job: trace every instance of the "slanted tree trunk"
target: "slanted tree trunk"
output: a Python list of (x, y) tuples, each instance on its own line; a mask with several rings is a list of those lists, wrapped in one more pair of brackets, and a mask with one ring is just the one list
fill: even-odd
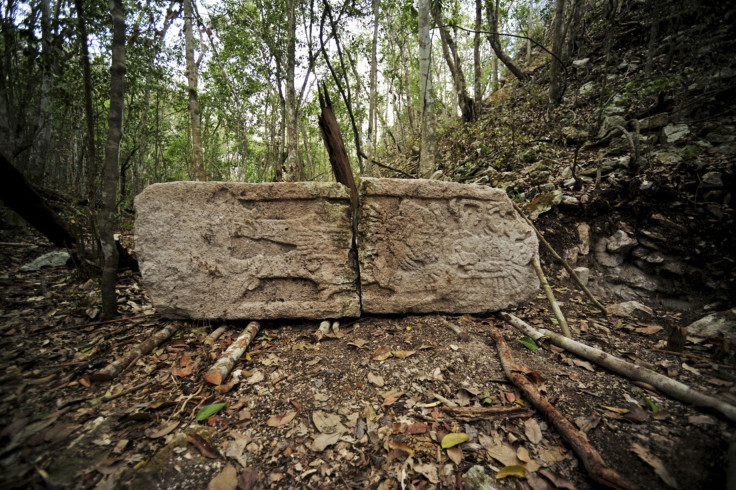
[(565, 0), (555, 0), (555, 12), (552, 25), (551, 51), (553, 55), (551, 60), (550, 73), (550, 82), (549, 97), (550, 101), (554, 106), (560, 103), (563, 93), (562, 88), (563, 86), (560, 74), (562, 67), (560, 59), (562, 54), (563, 34), (563, 28)]
[(6, 206), (18, 214), (56, 246), (73, 250), (76, 243), (76, 239), (67, 223), (53, 210), (49, 207), (28, 182), (22, 174), (6, 159), (4, 155), (0, 154), (0, 198)]
[(452, 76), (457, 98), (457, 102), (462, 114), (463, 121), (467, 122), (471, 122), (475, 120), (475, 111), (473, 99), (468, 95), (466, 81), (455, 43), (443, 21), (440, 2), (433, 3), (432, 13), (440, 35), (443, 54), (449, 70)]
[(102, 207), (98, 215), (98, 228), (103, 259), (102, 280), (102, 304), (101, 319), (106, 320), (114, 317), (117, 312), (117, 301), (115, 289), (118, 261), (118, 252), (114, 239), (114, 221), (119, 173), (119, 154), (123, 123), (125, 62), (125, 18), (121, 0), (109, 0), (110, 10), (113, 26), (110, 95), (110, 102), (108, 120), (108, 134), (105, 149), (102, 194)]
[(371, 60), (369, 98), (368, 131), (366, 143), (367, 159), (365, 170), (369, 177), (372, 173), (372, 165), (371, 160), (375, 155), (375, 140), (374, 136), (376, 120), (377, 100), (377, 58), (378, 32), (379, 0), (372, 0), (373, 6), (373, 35), (371, 49)]
[(482, 73), (480, 50), (481, 42), (482, 12), (482, 0), (475, 0), (475, 23), (474, 46), (474, 102), (476, 107), (479, 107), (482, 101), (482, 94), (481, 71)]
[(319, 99), (321, 110), (318, 122), (336, 181), (348, 187), (351, 193), (351, 201), (353, 210), (357, 210), (358, 198), (358, 194), (347, 152), (345, 148), (343, 140), (337, 120), (335, 116), (326, 86), (323, 85), (319, 93)]
[(430, 33), (430, 0), (419, 0), (418, 23), (420, 78), (421, 135), (420, 162), (419, 160), (418, 176), (422, 178), (428, 177), (435, 171), (435, 155), (436, 147), (434, 121), (434, 105), (432, 83), (431, 44)]
[(189, 108), (191, 123), (192, 157), (194, 172), (199, 181), (205, 181), (206, 177), (203, 160), (203, 155), (201, 139), (201, 122), (200, 107), (198, 97), (198, 69), (194, 54), (193, 11), (192, 2), (195, 0), (183, 0), (184, 21), (185, 47), (188, 87)]
[(498, 33), (498, 4), (499, 0), (496, 1), (494, 6), (493, 0), (486, 0), (486, 6), (489, 28), (489, 41), (494, 51), (503, 64), (509, 69), (516, 78), (523, 82), (527, 81), (528, 77), (513, 61), (503, 50)]

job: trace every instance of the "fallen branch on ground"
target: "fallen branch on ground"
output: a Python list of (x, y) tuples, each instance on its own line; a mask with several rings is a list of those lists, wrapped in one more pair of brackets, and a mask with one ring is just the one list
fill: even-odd
[(510, 418), (529, 417), (533, 415), (533, 411), (527, 407), (515, 406), (493, 406), (491, 407), (443, 407), (442, 410), (448, 415), (459, 420), (469, 422), (483, 420), (496, 420), (506, 418)]
[(156, 347), (176, 332), (179, 328), (178, 324), (171, 323), (140, 344), (126, 352), (124, 356), (107, 365), (104, 369), (94, 374), (90, 377), (90, 381), (97, 382), (104, 381), (108, 381), (114, 378), (123, 368), (127, 366), (137, 358), (148, 354)]
[(624, 376), (635, 381), (639, 381), (649, 384), (661, 392), (677, 400), (697, 406), (711, 408), (721, 413), (732, 421), (736, 422), (736, 407), (711, 396), (699, 392), (680, 382), (646, 368), (638, 366), (613, 356), (602, 351), (565, 337), (545, 329), (536, 329), (517, 317), (507, 313), (501, 313), (501, 316), (527, 335), (535, 340), (545, 337), (549, 339), (551, 343), (568, 351), (582, 358), (593, 362), (613, 372)]
[(221, 357), (204, 376), (204, 380), (215, 385), (221, 385), (233, 368), (235, 363), (243, 354), (257, 334), (260, 328), (260, 322), (253, 321), (248, 324), (246, 328), (236, 340), (226, 350)]
[(319, 327), (313, 334), (318, 343), (320, 341), (330, 332), (330, 322), (326, 320), (320, 323)]
[(634, 489), (634, 485), (615, 471), (608, 467), (596, 450), (592, 447), (583, 433), (579, 431), (553, 406), (547, 400), (527, 378), (517, 372), (524, 369), (518, 369), (505, 342), (497, 328), (491, 328), (490, 333), (495, 342), (505, 374), (516, 387), (520, 389), (536, 408), (543, 413), (573, 450), (580, 459), (589, 475), (595, 481), (608, 487), (619, 489)]
[(147, 380), (139, 384), (121, 392), (109, 395), (104, 397), (100, 400), (102, 403), (111, 401), (118, 398), (137, 391), (159, 380), (158, 376)]
[(458, 337), (462, 339), (463, 340), (467, 340), (468, 336), (468, 334), (460, 327), (443, 318), (440, 318), (441, 322), (448, 328), (458, 335)]
[(581, 288), (586, 295), (591, 301), (595, 307), (599, 309), (604, 315), (608, 315), (605, 308), (582, 282), (574, 271), (570, 266), (553, 248), (546, 240), (541, 233), (532, 222), (521, 210), (516, 204), (512, 202), (513, 207), (522, 218), (532, 227), (539, 239), (552, 255), (558, 260), (573, 279)]
[(208, 336), (204, 341), (205, 345), (213, 346), (215, 342), (227, 329), (227, 327), (223, 325), (218, 328), (209, 334)]
[(568, 338), (572, 336), (566, 320), (554, 296), (552, 289), (545, 276), (540, 264), (539, 257), (535, 255), (532, 259), (532, 263), (542, 285), (546, 295), (551, 305), (554, 314), (558, 322), (564, 336)]

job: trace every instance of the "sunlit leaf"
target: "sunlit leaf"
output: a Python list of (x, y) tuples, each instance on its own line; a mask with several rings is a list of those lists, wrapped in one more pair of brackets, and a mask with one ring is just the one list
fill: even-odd
[(519, 477), (524, 478), (526, 474), (526, 468), (521, 465), (510, 465), (501, 469), (496, 475), (496, 479), (502, 479), (511, 476)]
[(451, 433), (444, 436), (441, 442), (441, 447), (445, 449), (453, 447), (465, 442), (469, 439), (468, 434), (464, 433)]
[(217, 403), (205, 406), (198, 413), (196, 417), (196, 421), (203, 421), (207, 419), (212, 415), (218, 412), (226, 406), (226, 402), (220, 402), (222, 403)]
[(621, 408), (610, 406), (601, 405), (601, 408), (616, 413), (624, 414), (629, 413), (629, 409)]
[(645, 393), (641, 392), (641, 395), (647, 404), (649, 408), (652, 412), (654, 414), (658, 414), (659, 410), (657, 406)]
[(518, 341), (528, 349), (534, 351), (538, 349), (539, 348), (533, 339), (528, 336), (521, 337)]

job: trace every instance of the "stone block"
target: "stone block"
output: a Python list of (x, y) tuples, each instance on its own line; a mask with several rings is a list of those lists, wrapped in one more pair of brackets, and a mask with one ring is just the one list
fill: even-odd
[(533, 298), (539, 286), (539, 282), (531, 264), (532, 257), (538, 253), (538, 241), (531, 227), (516, 214), (508, 197), (503, 190), (480, 186), (422, 180), (377, 179), (363, 178), (360, 183), (360, 206), (358, 214), (358, 252), (361, 274), (361, 292), (364, 312), (382, 314), (443, 312), (452, 313), (478, 313), (501, 310)]
[(255, 184), (210, 182), (176, 182), (151, 185), (136, 198), (136, 245), (143, 281), (158, 312), (165, 316), (201, 319), (252, 319), (301, 318), (317, 319), (360, 316), (360, 302), (357, 286), (357, 266), (352, 247), (352, 224), (349, 194), (346, 188), (338, 184), (308, 182)]

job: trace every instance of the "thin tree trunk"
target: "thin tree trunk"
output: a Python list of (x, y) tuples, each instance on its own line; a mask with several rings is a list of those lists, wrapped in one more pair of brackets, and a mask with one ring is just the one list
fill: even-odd
[(374, 137), (376, 117), (377, 93), (377, 57), (378, 35), (379, 0), (372, 0), (373, 6), (373, 35), (371, 49), (371, 58), (370, 81), (369, 98), (368, 131), (366, 145), (367, 156), (368, 156), (365, 169), (366, 175), (371, 176), (372, 172), (372, 166), (371, 159), (375, 157), (375, 139)]
[(529, 0), (528, 5), (527, 31), (526, 47), (527, 67), (531, 62), (531, 53), (532, 47), (531, 38), (531, 34), (533, 18), (533, 0)]
[(475, 0), (475, 24), (474, 45), (474, 98), (475, 106), (479, 107), (482, 101), (482, 88), (481, 75), (482, 71), (480, 50), (481, 42), (481, 36), (480, 32), (482, 27), (482, 0)]
[(550, 70), (550, 83), (549, 96), (550, 102), (554, 105), (558, 105), (563, 95), (562, 82), (560, 74), (562, 68), (560, 59), (563, 41), (562, 37), (564, 16), (565, 0), (555, 0), (555, 12), (552, 25), (552, 30), (551, 49), (552, 55)]
[(87, 188), (90, 211), (93, 216), (96, 203), (96, 180), (97, 172), (95, 132), (95, 122), (92, 101), (92, 90), (91, 71), (88, 46), (88, 36), (86, 22), (86, 17), (84, 7), (84, 0), (75, 0), (77, 13), (78, 27), (80, 37), (81, 59), (82, 63), (85, 116), (87, 131), (87, 164), (86, 168), (87, 174)]
[(287, 55), (286, 78), (286, 122), (287, 144), (287, 163), (290, 173), (295, 173), (295, 180), (301, 181), (305, 180), (305, 175), (303, 165), (298, 157), (298, 149), (297, 106), (295, 83), (295, 65), (296, 31), (295, 8), (295, 0), (286, 0), (287, 20)]
[(109, 4), (113, 27), (110, 97), (108, 124), (108, 134), (105, 153), (102, 193), (102, 207), (98, 216), (98, 227), (103, 258), (102, 283), (102, 303), (101, 320), (108, 320), (117, 314), (117, 301), (115, 289), (118, 260), (118, 253), (114, 239), (114, 221), (119, 173), (119, 151), (123, 125), (125, 62), (125, 18), (121, 0), (110, 0)]
[(50, 0), (40, 0), (41, 12), (41, 30), (42, 34), (41, 61), (41, 94), (37, 116), (38, 135), (33, 141), (33, 155), (30, 166), (31, 176), (36, 183), (43, 184), (51, 137), (51, 100), (50, 93), (52, 86), (51, 65), (52, 67), (50, 16)]
[(489, 41), (495, 53), (501, 61), (512, 73), (516, 78), (523, 82), (527, 81), (528, 77), (513, 61), (503, 50), (500, 41), (499, 36), (497, 31), (498, 27), (498, 20), (497, 16), (498, 12), (498, 4), (499, 0), (496, 0), (495, 9), (492, 0), (487, 0), (486, 6), (489, 28)]
[(440, 34), (443, 55), (453, 79), (453, 83), (457, 98), (457, 103), (462, 113), (463, 121), (468, 122), (472, 122), (475, 118), (474, 103), (467, 93), (466, 80), (462, 68), (461, 61), (458, 55), (455, 43), (443, 21), (442, 14), (439, 3), (434, 3), (432, 13), (436, 24)]
[(201, 135), (201, 123), (200, 106), (198, 98), (198, 69), (194, 54), (193, 13), (192, 0), (183, 0), (184, 24), (185, 46), (187, 71), (189, 106), (191, 124), (192, 158), (193, 167), (196, 177), (200, 181), (206, 181), (206, 176), (204, 168)]
[(434, 119), (434, 105), (432, 83), (431, 42), (430, 35), (430, 0), (419, 0), (419, 15), (418, 20), (419, 42), (420, 86), (421, 128), (421, 144), (418, 176), (422, 178), (428, 177), (435, 171), (435, 153), (436, 149)]

